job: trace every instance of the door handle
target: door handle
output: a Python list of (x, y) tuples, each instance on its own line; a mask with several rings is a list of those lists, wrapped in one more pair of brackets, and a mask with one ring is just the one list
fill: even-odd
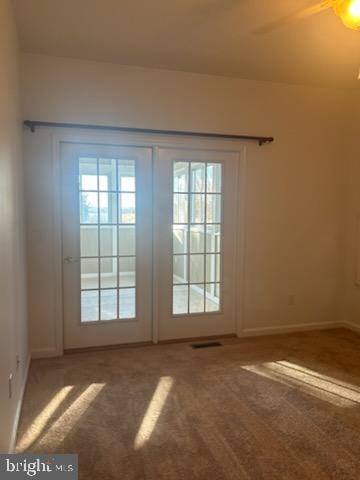
[(78, 262), (78, 259), (74, 257), (69, 256), (65, 256), (67, 257), (64, 257), (63, 262), (65, 264), (73, 264)]

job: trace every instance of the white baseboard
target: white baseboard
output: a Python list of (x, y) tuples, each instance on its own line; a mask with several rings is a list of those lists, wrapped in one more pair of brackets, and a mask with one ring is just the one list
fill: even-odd
[(258, 336), (271, 335), (287, 333), (292, 333), (304, 331), (320, 330), (345, 327), (345, 324), (341, 322), (323, 322), (321, 323), (317, 323), (297, 324), (285, 326), (262, 327), (254, 328), (246, 328), (241, 330), (238, 336), (243, 337)]
[(25, 391), (30, 367), (31, 359), (30, 354), (26, 363), (23, 377), (22, 382), (20, 389), (20, 394), (17, 402), (15, 414), (12, 431), (10, 443), (9, 453), (14, 453), (16, 446), (16, 440), (18, 428)]
[(62, 356), (63, 352), (55, 348), (43, 348), (45, 349), (40, 349), (32, 350), (31, 353), (31, 358), (33, 359), (46, 358)]

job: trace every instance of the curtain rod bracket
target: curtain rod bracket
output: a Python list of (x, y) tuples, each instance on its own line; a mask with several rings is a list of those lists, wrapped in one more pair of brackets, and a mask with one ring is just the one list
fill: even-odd
[(204, 132), (182, 131), (164, 130), (129, 127), (108, 126), (102, 125), (79, 124), (69, 123), (49, 122), (33, 120), (24, 120), (23, 125), (29, 128), (32, 133), (34, 133), (37, 127), (67, 128), (86, 129), (117, 131), (131, 133), (155, 134), (162, 135), (185, 136), (222, 139), (235, 140), (240, 140), (257, 141), (260, 146), (274, 141), (273, 137), (242, 135), (215, 133)]

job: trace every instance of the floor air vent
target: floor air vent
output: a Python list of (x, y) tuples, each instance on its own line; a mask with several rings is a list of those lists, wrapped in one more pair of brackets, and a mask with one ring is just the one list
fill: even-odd
[(222, 346), (222, 343), (218, 342), (208, 342), (204, 343), (196, 343), (191, 345), (192, 348), (197, 349), (204, 348), (217, 347)]

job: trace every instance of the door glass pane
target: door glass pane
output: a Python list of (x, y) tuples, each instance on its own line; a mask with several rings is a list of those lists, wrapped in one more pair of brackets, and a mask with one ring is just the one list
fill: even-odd
[(198, 163), (192, 162), (191, 165), (191, 192), (205, 192), (205, 163)]
[(174, 165), (174, 192), (188, 192), (189, 190), (188, 182), (189, 178), (189, 163), (187, 162), (176, 162)]
[(222, 185), (222, 165), (219, 163), (208, 163), (207, 166), (207, 192), (212, 193), (221, 193), (222, 189), (221, 187)]
[(221, 257), (220, 254), (208, 254), (210, 255), (206, 255), (206, 282), (219, 282), (220, 280)]
[(135, 192), (135, 162), (132, 160), (125, 160), (123, 159), (118, 161), (119, 181), (118, 179), (119, 190), (125, 192)]
[(81, 289), (84, 290), (95, 289), (99, 288), (99, 258), (94, 258), (86, 259), (82, 258), (81, 261)]
[(85, 191), (93, 190), (96, 191), (98, 190), (98, 184), (97, 159), (95, 158), (81, 157), (79, 160), (79, 180), (80, 190)]
[(98, 256), (98, 226), (88, 225), (80, 225), (80, 251), (82, 257), (94, 257)]
[(177, 254), (187, 253), (188, 235), (188, 226), (186, 225), (173, 225), (173, 245), (174, 253)]
[(106, 225), (100, 227), (100, 256), (117, 256), (117, 226), (110, 226)]
[(211, 195), (207, 195), (207, 212), (206, 216), (207, 220), (207, 223), (220, 223), (221, 219), (221, 195), (215, 194), (209, 194)]
[(97, 224), (99, 219), (98, 216), (98, 192), (92, 192), (86, 191), (88, 192), (80, 192), (80, 222), (83, 224)]
[(99, 193), (99, 197), (100, 223), (105, 224), (117, 224), (117, 193), (112, 193), (102, 192)]
[(111, 289), (109, 290), (101, 290), (101, 320), (114, 320), (118, 318), (117, 313), (117, 289)]
[(118, 260), (115, 256), (110, 258), (100, 258), (100, 264), (101, 274), (100, 276), (101, 288), (117, 288), (117, 278)]
[(86, 322), (99, 321), (99, 290), (93, 291), (81, 291), (81, 322)]
[(81, 293), (81, 322), (135, 318), (136, 310), (136, 194), (135, 161), (131, 160), (83, 157), (79, 159), (80, 211), (79, 225), (80, 231)]
[(220, 310), (220, 286), (219, 282), (214, 284), (207, 284), (206, 287), (206, 312), (215, 312)]
[[(222, 192), (222, 163), (192, 162), (174, 162), (173, 173), (173, 206), (173, 315), (179, 315), (220, 311), (221, 253), (221, 226), (222, 216), (221, 212)], [(204, 282), (208, 282), (208, 286), (204, 287)]]
[(177, 285), (173, 286), (173, 313), (176, 314), (187, 314), (188, 312), (188, 285), (182, 286)]
[(211, 253), (220, 253), (221, 249), (221, 229), (220, 225), (207, 225), (206, 228), (206, 252)]
[(190, 253), (204, 253), (205, 240), (204, 229), (204, 225), (191, 225), (190, 230)]
[(117, 191), (117, 163), (116, 159), (105, 159), (99, 158), (99, 190), (104, 191)]
[(174, 194), (173, 203), (173, 223), (176, 224), (181, 224), (188, 223), (188, 194)]
[(190, 283), (200, 283), (204, 282), (204, 255), (190, 255)]
[(190, 313), (203, 313), (205, 309), (205, 303), (204, 305), (205, 297), (205, 290), (204, 285), (191, 285), (190, 288)]
[(118, 227), (119, 237), (119, 256), (134, 256), (136, 251), (136, 243), (135, 226), (129, 226), (121, 225)]
[(98, 178), (96, 174), (95, 175), (91, 174), (85, 174), (81, 175), (81, 185), (83, 190), (97, 190), (97, 182)]
[(205, 213), (205, 195), (203, 194), (192, 194), (191, 197), (191, 223), (204, 223)]
[(136, 257), (125, 257), (123, 258), (119, 258), (119, 287), (135, 287), (136, 283)]
[(119, 290), (119, 319), (130, 319), (136, 317), (136, 303), (135, 288), (125, 288)]
[(173, 258), (173, 280), (174, 284), (182, 284), (187, 283), (188, 279), (188, 269), (189, 267), (188, 262), (188, 258), (190, 258), (186, 255), (174, 255)]
[(126, 224), (135, 224), (135, 208), (136, 200), (135, 193), (121, 193), (119, 196), (119, 223)]

